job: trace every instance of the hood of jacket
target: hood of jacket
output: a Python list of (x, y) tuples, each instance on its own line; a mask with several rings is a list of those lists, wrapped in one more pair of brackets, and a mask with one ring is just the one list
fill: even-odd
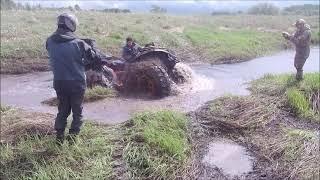
[(77, 38), (77, 37), (73, 32), (63, 29), (59, 28), (55, 31), (57, 32), (54, 32), (52, 36), (51, 35), (52, 40), (58, 43), (62, 43), (66, 42), (71, 41)]

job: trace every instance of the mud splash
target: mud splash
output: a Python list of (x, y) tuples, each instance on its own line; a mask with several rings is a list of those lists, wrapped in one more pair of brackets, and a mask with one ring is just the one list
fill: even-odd
[(220, 140), (209, 143), (208, 147), (208, 151), (206, 155), (204, 157), (202, 161), (202, 163), (203, 163), (209, 166), (214, 169), (216, 167), (222, 170), (223, 173), (231, 177), (240, 176), (251, 171), (252, 171), (252, 159), (247, 153), (245, 148), (227, 140)]
[[(246, 89), (246, 82), (257, 78), (267, 73), (294, 73), (293, 61), (294, 51), (289, 51), (277, 54), (273, 56), (258, 58), (254, 60), (238, 64), (218, 65), (213, 66), (206, 64), (190, 65), (195, 74), (190, 85), (184, 85), (179, 87), (181, 93), (177, 95), (168, 97), (158, 100), (151, 100), (136, 98), (127, 98), (123, 97), (117, 98), (110, 98), (96, 102), (84, 104), (84, 115), (86, 119), (95, 120), (110, 124), (116, 124), (126, 121), (134, 113), (146, 110), (170, 109), (185, 112), (193, 111), (208, 101), (225, 94), (245, 95), (249, 93)], [(52, 86), (52, 77), (51, 72), (39, 72), (30, 74), (18, 75), (1, 75), (1, 104), (15, 106), (29, 110), (41, 112), (48, 112), (54, 114), (57, 112), (56, 107), (51, 107), (40, 104), (44, 100), (56, 96)], [(304, 68), (305, 72), (319, 72), (319, 48), (313, 48), (307, 61)]]

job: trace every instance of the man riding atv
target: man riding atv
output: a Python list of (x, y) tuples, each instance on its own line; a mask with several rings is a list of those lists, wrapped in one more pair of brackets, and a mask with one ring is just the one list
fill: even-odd
[[(170, 51), (168, 49), (155, 47), (154, 43), (147, 44), (144, 48), (138, 45), (129, 37), (126, 44), (123, 48), (123, 59), (105, 55), (96, 47), (94, 39), (83, 39), (97, 52), (100, 62), (95, 68), (89, 67), (88, 70), (92, 70), (100, 74), (119, 91), (126, 93), (143, 94), (152, 97), (164, 97), (170, 94), (172, 83), (183, 83), (191, 78), (191, 72), (183, 66), (176, 66), (176, 64), (180, 62), (174, 54)], [(102, 82), (100, 84), (104, 85), (106, 83)]]
[(133, 38), (129, 37), (127, 37), (126, 40), (126, 44), (123, 48), (122, 54), (122, 58), (125, 60), (129, 60), (135, 57), (138, 53), (142, 51), (142, 49), (140, 45), (136, 44), (133, 40)]

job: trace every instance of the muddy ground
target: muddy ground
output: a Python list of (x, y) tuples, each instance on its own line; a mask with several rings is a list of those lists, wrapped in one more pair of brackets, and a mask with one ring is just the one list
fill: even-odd
[[(290, 73), (294, 72), (293, 62), (294, 51), (287, 51), (271, 56), (258, 58), (251, 61), (235, 64), (228, 64), (211, 66), (207, 64), (190, 65), (194, 72), (195, 76), (192, 82), (184, 87), (179, 87), (182, 91), (180, 94), (171, 96), (158, 100), (154, 100), (139, 98), (122, 97), (110, 98), (94, 102), (84, 104), (84, 114), (85, 118), (98, 121), (109, 124), (115, 124), (123, 122), (130, 118), (132, 114), (146, 110), (159, 109), (171, 109), (185, 112), (194, 111), (208, 101), (226, 94), (243, 95), (249, 94), (246, 88), (246, 82), (256, 79), (267, 73), (277, 74), (280, 73)], [(1, 75), (1, 104), (19, 107), (30, 111), (47, 112), (54, 114), (57, 112), (57, 108), (44, 105), (40, 102), (55, 97), (55, 93), (52, 87), (52, 72), (39, 72), (22, 75)], [(309, 58), (304, 67), (305, 72), (309, 72), (318, 71), (319, 63), (319, 48), (313, 48)]]
[[(286, 52), (274, 56), (261, 58), (240, 64), (212, 66), (204, 65), (194, 65), (193, 70), (202, 77), (195, 80), (191, 88), (183, 94), (166, 98), (156, 101), (141, 99), (114, 98), (84, 105), (87, 112), (86, 116), (106, 121), (105, 123), (116, 124), (126, 121), (131, 114), (139, 111), (162, 108), (176, 109), (188, 113), (191, 120), (190, 129), (190, 140), (193, 145), (192, 161), (189, 165), (188, 177), (192, 179), (283, 179), (289, 177), (295, 180), (295, 176), (290, 174), (290, 166), (281, 166), (282, 162), (277, 160), (282, 156), (282, 150), (270, 153), (268, 149), (264, 149), (263, 145), (271, 146), (273, 144), (263, 144), (264, 141), (281, 135), (280, 128), (297, 128), (310, 131), (319, 131), (319, 124), (304, 122), (295, 117), (289, 109), (274, 101), (274, 98), (257, 97), (249, 96), (233, 98), (221, 98), (209, 101), (227, 92), (235, 94), (248, 94), (243, 83), (261, 76), (266, 73), (275, 73), (292, 72), (292, 52)], [(52, 112), (47, 118), (52, 120), (55, 109), (41, 105), (41, 101), (54, 95), (51, 85), (52, 77), (48, 72), (14, 76), (1, 76), (1, 104), (6, 104), (44, 112)], [(204, 162), (204, 158), (210, 151), (209, 144), (223, 141), (226, 139), (232, 140), (232, 144), (243, 146), (247, 149), (247, 153), (240, 152), (239, 156), (249, 159), (253, 166), (243, 173), (229, 175), (224, 169), (216, 167)], [(306, 71), (315, 71), (319, 65), (319, 49), (313, 49), (311, 56), (305, 67)], [(119, 162), (115, 166), (119, 175), (125, 172), (121, 158), (121, 143), (114, 156)], [(212, 110), (212, 104), (216, 104), (219, 108)], [(26, 97), (31, 102), (25, 101)], [(275, 163), (281, 164), (277, 167)]]
[[(285, 103), (278, 98), (246, 96), (242, 97), (223, 97), (207, 103), (196, 111), (189, 113), (189, 116), (192, 120), (192, 137), (194, 149), (194, 168), (199, 169), (197, 177), (200, 179), (242, 179), (254, 180), (259, 179), (297, 179), (309, 177), (314, 178), (320, 177), (319, 170), (313, 169), (309, 175), (301, 175), (305, 172), (304, 167), (297, 167), (295, 161), (291, 162), (287, 162), (285, 148), (287, 145), (283, 135), (283, 129), (295, 129), (302, 131), (319, 132), (320, 128), (320, 124), (299, 118), (291, 112), (290, 108), (284, 106)], [(231, 176), (228, 174), (227, 169), (219, 168), (219, 164), (212, 166), (203, 163), (204, 157), (208, 155), (209, 144), (222, 138), (228, 139), (241, 146), (245, 147), (250, 158), (252, 169), (244, 173)], [(319, 162), (320, 156), (314, 156), (315, 160), (311, 162), (305, 162), (301, 160), (300, 164), (304, 164), (308, 168), (312, 168), (314, 162)], [(225, 149), (219, 156), (223, 156), (229, 150)], [(244, 163), (238, 162), (237, 166), (245, 166)], [(319, 148), (319, 143), (314, 145)], [(243, 156), (240, 152), (237, 156)], [(237, 163), (236, 158), (232, 162)], [(312, 150), (317, 151), (317, 148)]]

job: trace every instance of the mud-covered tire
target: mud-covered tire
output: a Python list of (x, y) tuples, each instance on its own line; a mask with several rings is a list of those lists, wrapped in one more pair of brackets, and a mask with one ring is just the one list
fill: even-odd
[(192, 78), (192, 71), (190, 67), (182, 63), (177, 63), (169, 74), (170, 74), (171, 79), (177, 84), (181, 84), (183, 83), (190, 82)]
[(86, 71), (86, 77), (87, 85), (90, 89), (91, 88), (98, 85), (110, 88), (112, 87), (114, 83), (117, 79), (116, 75), (112, 69), (106, 66), (103, 66), (101, 71), (97, 71), (91, 70)]
[[(145, 93), (154, 98), (161, 98), (169, 95), (171, 90), (171, 85), (170, 80), (165, 68), (157, 57), (150, 59), (146, 59), (145, 61), (128, 64), (128, 68), (127, 77), (124, 84), (125, 90), (127, 92)], [(152, 84), (151, 87), (149, 87), (150, 83)]]

